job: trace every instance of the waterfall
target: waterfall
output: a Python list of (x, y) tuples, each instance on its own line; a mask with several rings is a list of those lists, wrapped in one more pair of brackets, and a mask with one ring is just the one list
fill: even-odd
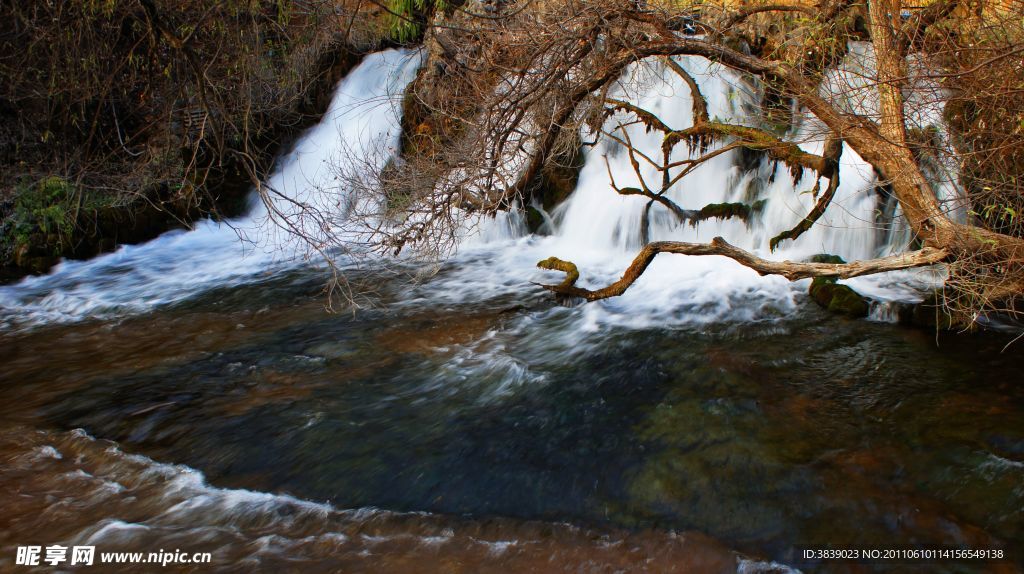
[(287, 219), (314, 239), (324, 232), (316, 222), (302, 217), (301, 204), (331, 210), (345, 193), (333, 179), (333, 164), (340, 156), (360, 158), (369, 165), (382, 160), (381, 148), (396, 148), (399, 132), (400, 97), (418, 67), (419, 58), (408, 51), (391, 50), (369, 55), (340, 82), (322, 121), (301, 137), (294, 149), (282, 157), (267, 184), (273, 191), (263, 200), (253, 193), (246, 215), (226, 222), (201, 221), (191, 230), (174, 230), (144, 244), (121, 246), (117, 251), (85, 261), (63, 261), (47, 275), (26, 278), (17, 284), (0, 287), (0, 324), (31, 325), (141, 312), (184, 299), (204, 290), (254, 281), (266, 274), (303, 263), (306, 245), (270, 221)]
[[(831, 208), (817, 224), (796, 241), (785, 241), (775, 255), (767, 252), (769, 238), (796, 225), (812, 208), (815, 201), (810, 192), (818, 175), (807, 169), (795, 185), (787, 167), (760, 160), (752, 169), (743, 165), (738, 151), (718, 155), (677, 183), (665, 196), (685, 209), (699, 209), (708, 204), (728, 202), (751, 204), (763, 200), (762, 211), (747, 223), (734, 219), (704, 221), (695, 227), (678, 223), (666, 207), (656, 203), (651, 210), (650, 239), (706, 242), (716, 236), (766, 257), (798, 260), (817, 253), (831, 253), (850, 259), (873, 257), (888, 246), (879, 243), (874, 213), (878, 205), (872, 168), (847, 147), (841, 159), (841, 184)], [(555, 215), (557, 235), (573, 246), (635, 251), (641, 247), (641, 216), (648, 199), (638, 196), (621, 196), (612, 191), (610, 173), (619, 187), (640, 186), (623, 145), (605, 139), (588, 152), (577, 192)], [(639, 77), (614, 96), (627, 99), (658, 116), (673, 129), (685, 129), (693, 124), (690, 92), (682, 79), (655, 63), (637, 65), (629, 74)], [(708, 101), (709, 117), (754, 126), (758, 120), (757, 96), (752, 86), (739, 75), (700, 58), (681, 58), (677, 61), (696, 79)], [(634, 147), (652, 157), (659, 157), (663, 135), (638, 123), (626, 128)], [(822, 153), (824, 129), (811, 119), (802, 122), (791, 138), (811, 153)], [(641, 161), (643, 177), (650, 183), (661, 181), (655, 168)], [(629, 117), (618, 113), (607, 120), (604, 128), (609, 131)], [(689, 158), (685, 144), (679, 144), (670, 159), (677, 161)]]
[[(805, 169), (796, 183), (787, 166), (733, 150), (714, 157), (675, 184), (665, 196), (684, 209), (699, 209), (709, 204), (731, 202), (760, 205), (760, 210), (746, 222), (737, 219), (707, 220), (695, 226), (679, 222), (665, 206), (654, 203), (649, 216), (648, 239), (705, 242), (717, 236), (767, 259), (799, 261), (823, 252), (852, 260), (879, 257), (906, 249), (911, 236), (892, 198), (880, 189), (873, 167), (845, 145), (840, 162), (840, 185), (828, 210), (815, 225), (796, 240), (786, 240), (772, 253), (768, 240), (793, 227), (809, 213), (817, 199), (811, 193), (817, 174)], [(533, 270), (536, 261), (552, 256), (575, 262), (581, 271), (580, 286), (600, 288), (616, 280), (642, 246), (645, 197), (617, 194), (612, 187), (641, 187), (625, 147), (606, 137), (585, 151), (586, 157), (575, 192), (547, 218), (547, 236), (516, 235), (517, 221), (500, 217), (488, 226), (490, 243), (477, 237), (463, 244), (463, 267), (458, 275), (438, 281), (431, 296), (454, 302), (525, 288), (515, 273), (539, 283), (561, 282), (561, 274)], [(584, 306), (578, 317), (585, 332), (611, 325), (638, 327), (768, 320), (794, 311), (806, 292), (809, 280), (791, 282), (779, 276), (764, 277), (723, 256), (661, 255), (623, 296)], [(656, 61), (635, 64), (608, 94), (650, 111), (675, 130), (693, 125), (691, 93), (683, 80)], [(680, 57), (675, 60), (694, 77), (707, 100), (709, 117), (762, 128), (758, 86), (742, 75), (698, 57)], [(884, 307), (894, 301), (920, 301), (923, 290), (939, 280), (935, 270), (910, 270), (852, 279), (846, 282)], [(871, 113), (875, 92), (863, 67), (871, 65), (870, 45), (854, 44), (847, 62), (827, 75), (823, 92), (833, 91), (863, 112)], [(783, 138), (812, 153), (822, 154), (827, 130), (815, 117), (798, 115)], [(635, 149), (659, 160), (663, 134), (636, 123), (625, 128)], [(919, 106), (912, 122), (941, 127), (941, 100)], [(641, 161), (641, 174), (653, 189), (661, 189), (657, 169)], [(604, 128), (609, 132), (630, 117), (620, 112), (607, 119)], [(955, 195), (946, 184), (940, 190), (952, 211)], [(673, 152), (672, 161), (686, 159), (688, 151), (683, 143)], [(873, 312), (871, 320), (893, 321), (892, 313)]]
[[(774, 253), (769, 250), (769, 239), (800, 222), (816, 203), (811, 191), (818, 175), (806, 168), (796, 184), (787, 167), (764, 159), (753, 161), (734, 150), (713, 158), (674, 185), (665, 196), (684, 209), (698, 209), (711, 203), (736, 202), (763, 206), (747, 223), (737, 219), (707, 220), (695, 226), (678, 222), (667, 208), (655, 202), (650, 212), (649, 239), (706, 242), (717, 236), (767, 259), (799, 261), (823, 252), (852, 260), (883, 256), (906, 248), (910, 234), (889, 205), (890, 219), (883, 216), (892, 199), (879, 192), (874, 169), (846, 145), (840, 160), (840, 185), (829, 209), (813, 227), (794, 241), (784, 241)], [(725, 257), (662, 255), (624, 296), (591, 313), (595, 319), (642, 325), (663, 321), (754, 320), (793, 310), (808, 281), (792, 283), (780, 277), (763, 277)], [(536, 256), (555, 256), (578, 263), (586, 287), (599, 287), (614, 281), (641, 247), (643, 214), (647, 197), (618, 195), (612, 188), (612, 179), (619, 187), (640, 186), (625, 147), (606, 138), (588, 150), (576, 192), (552, 214), (553, 234), (538, 245)], [(673, 129), (683, 129), (693, 124), (691, 95), (683, 80), (658, 63), (640, 63), (630, 70), (612, 95), (648, 109)], [(683, 57), (675, 60), (695, 78), (707, 100), (709, 116), (731, 122), (760, 127), (757, 87), (737, 73), (698, 57)], [(935, 281), (931, 271), (908, 271), (850, 280), (857, 290), (883, 301), (920, 299), (918, 289)], [(826, 130), (814, 117), (800, 117), (786, 137), (808, 152), (822, 154)], [(659, 159), (663, 135), (639, 123), (625, 128), (635, 149)], [(641, 173), (655, 190), (661, 187), (657, 170), (641, 161)], [(845, 85), (858, 75), (841, 69), (831, 74), (832, 85)], [(607, 120), (604, 128), (609, 131), (629, 117), (618, 113)], [(685, 143), (674, 150), (672, 161), (688, 158)]]
[[(254, 193), (247, 215), (224, 223), (203, 220), (191, 231), (173, 231), (143, 245), (128, 246), (88, 261), (64, 261), (46, 276), (33, 277), (0, 288), (0, 323), (23, 326), (138, 313), (186, 299), (207, 289), (250, 283), (309, 262), (308, 245), (277, 225), (284, 222), (324, 245), (341, 233), (346, 201), (344, 178), (338, 179), (338, 163), (358, 164), (360, 169), (380, 169), (398, 146), (400, 96), (419, 65), (419, 56), (394, 50), (370, 55), (341, 82), (323, 121), (303, 136), (294, 149), (280, 159), (263, 198)], [(649, 239), (706, 242), (717, 236), (766, 258), (800, 260), (819, 253), (836, 254), (848, 260), (876, 257), (905, 248), (910, 236), (898, 223), (898, 209), (877, 188), (873, 168), (847, 147), (841, 156), (841, 184), (826, 214), (796, 241), (786, 241), (773, 253), (768, 248), (769, 238), (796, 225), (815, 205), (811, 191), (817, 174), (806, 169), (796, 183), (788, 167), (733, 150), (714, 157), (677, 183), (666, 196), (684, 209), (697, 209), (715, 202), (759, 203), (760, 210), (746, 222), (735, 219), (708, 220), (694, 226), (676, 221), (668, 209), (656, 203), (649, 212)], [(459, 269), (411, 290), (407, 300), (422, 302), (421, 295), (458, 303), (531, 291), (528, 281), (543, 283), (562, 278), (535, 268), (536, 261), (552, 256), (577, 262), (583, 276), (579, 285), (599, 288), (617, 279), (641, 246), (646, 197), (618, 195), (612, 188), (612, 177), (619, 186), (638, 186), (628, 155), (622, 145), (605, 139), (588, 149), (575, 193), (548, 216), (547, 236), (528, 235), (521, 213), (511, 212), (469, 223), (460, 251), (450, 264)], [(624, 296), (588, 306), (579, 315), (586, 330), (606, 323), (633, 326), (771, 319), (795, 310), (806, 292), (807, 281), (793, 283), (776, 276), (763, 277), (727, 258), (662, 255)], [(692, 100), (685, 82), (658, 62), (640, 62), (619, 81), (610, 95), (639, 104), (677, 130), (692, 125)], [(762, 126), (757, 83), (696, 56), (675, 59), (698, 81), (712, 118), (755, 126)], [(850, 280), (857, 290), (883, 301), (919, 299), (919, 287), (935, 281), (928, 271), (911, 271)], [(798, 115), (785, 137), (811, 153), (822, 153), (825, 129), (815, 118)], [(660, 154), (662, 134), (635, 124), (625, 128), (637, 150)], [(823, 91), (850, 84), (864, 73), (839, 69), (825, 83)], [(616, 114), (607, 119), (606, 129), (614, 129), (626, 116)], [(678, 145), (671, 159), (686, 159), (686, 145)], [(653, 183), (656, 173), (649, 165), (640, 172)], [(870, 98), (861, 96), (855, 103), (870, 108)], [(326, 218), (308, 217), (310, 211), (332, 214)], [(935, 111), (921, 121), (939, 122)]]

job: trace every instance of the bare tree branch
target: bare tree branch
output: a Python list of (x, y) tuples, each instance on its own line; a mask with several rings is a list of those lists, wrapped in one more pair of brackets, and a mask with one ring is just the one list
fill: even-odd
[(663, 60), (670, 70), (682, 78), (691, 91), (693, 122), (695, 124), (705, 123), (709, 120), (708, 109), (706, 98), (701, 92), (699, 86), (694, 78), (674, 60), (670, 57), (665, 57)]
[(946, 250), (930, 248), (887, 257), (841, 264), (784, 262), (765, 260), (730, 244), (720, 237), (716, 237), (708, 244), (663, 241), (650, 243), (641, 250), (619, 280), (601, 289), (591, 290), (574, 286), (580, 275), (575, 264), (554, 257), (538, 262), (538, 267), (567, 273), (563, 283), (539, 285), (549, 291), (593, 301), (621, 295), (640, 277), (659, 253), (672, 253), (688, 255), (720, 255), (730, 258), (762, 275), (780, 275), (790, 280), (796, 280), (813, 277), (834, 277), (842, 279), (891, 271), (927, 266), (945, 261), (950, 256)]
[(735, 12), (724, 21), (721, 27), (722, 30), (728, 30), (738, 25), (751, 16), (758, 14), (769, 12), (801, 12), (815, 18), (818, 14), (818, 9), (804, 4), (777, 4), (766, 4), (747, 6), (741, 8)]

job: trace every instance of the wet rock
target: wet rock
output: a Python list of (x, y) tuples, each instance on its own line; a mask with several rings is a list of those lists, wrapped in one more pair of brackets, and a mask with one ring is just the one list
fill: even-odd
[(867, 316), (869, 309), (869, 305), (866, 299), (848, 286), (834, 283), (832, 299), (828, 307), (830, 311), (852, 316), (861, 317)]
[(28, 243), (23, 243), (16, 247), (13, 254), (13, 260), (16, 266), (21, 267), (28, 267), (28, 262), (30, 255), (30, 247)]
[(901, 322), (931, 329), (949, 330), (958, 326), (958, 321), (948, 312), (943, 303), (943, 293), (937, 289), (922, 301), (906, 310), (901, 316)]
[(991, 434), (985, 438), (985, 443), (988, 448), (994, 454), (1004, 459), (1024, 464), (1024, 436), (1015, 436), (1008, 434)]
[(849, 286), (837, 283), (834, 278), (828, 278), (818, 277), (813, 280), (808, 293), (817, 304), (831, 312), (854, 317), (867, 317), (870, 307), (868, 301)]
[(376, 336), (375, 347), (393, 353), (406, 353), (431, 354), (453, 346), (466, 345), (483, 339), (488, 331), (495, 326), (495, 316), (486, 314), (482, 315), (453, 316), (449, 315), (433, 316), (426, 315), (409, 319), (404, 323), (382, 331)]
[(531, 195), (537, 199), (544, 209), (549, 211), (567, 199), (575, 189), (578, 181), (580, 171), (584, 164), (585, 158), (582, 147), (582, 140), (576, 132), (572, 132), (569, 136), (574, 140), (564, 147), (567, 151), (555, 155), (549, 163), (542, 169), (538, 186)]
[(527, 227), (532, 233), (536, 233), (543, 225), (545, 221), (541, 212), (533, 206), (528, 206), (525, 210)]
[[(832, 277), (815, 277), (812, 282), (809, 291), (811, 298), (821, 307), (831, 312), (854, 317), (866, 317), (870, 309), (870, 305), (867, 299), (848, 286), (837, 283), (837, 279)], [(841, 264), (847, 263), (841, 257), (828, 254), (819, 254), (811, 257), (810, 261), (816, 263)]]

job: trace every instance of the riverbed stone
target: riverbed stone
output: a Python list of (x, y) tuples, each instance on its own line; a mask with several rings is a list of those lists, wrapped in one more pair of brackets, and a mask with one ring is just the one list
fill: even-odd
[(869, 305), (866, 299), (847, 285), (840, 284), (833, 278), (818, 277), (813, 280), (808, 293), (817, 304), (831, 312), (854, 317), (867, 317), (869, 310)]
[[(848, 286), (837, 282), (836, 277), (815, 277), (809, 288), (809, 295), (821, 307), (831, 312), (854, 317), (867, 317), (870, 307), (867, 299)], [(838, 256), (829, 254), (817, 254), (808, 259), (811, 263), (846, 264), (845, 260)]]
[(347, 358), (351, 356), (356, 352), (349, 344), (343, 342), (330, 341), (317, 344), (307, 348), (303, 352), (304, 355), (319, 357), (329, 360), (338, 360)]

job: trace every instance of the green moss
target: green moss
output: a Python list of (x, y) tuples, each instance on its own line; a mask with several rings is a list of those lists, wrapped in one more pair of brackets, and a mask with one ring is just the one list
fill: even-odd
[(447, 9), (449, 3), (445, 0), (389, 0), (387, 6), (389, 15), (387, 33), (394, 40), (401, 43), (411, 43), (421, 38), (424, 32), (426, 22), (435, 11), (443, 11)]
[(723, 203), (709, 204), (703, 207), (690, 222), (692, 226), (696, 226), (699, 222), (714, 218), (719, 219), (738, 218), (746, 223), (751, 216), (761, 211), (766, 203), (766, 200), (760, 200), (751, 204), (739, 203)]
[(840, 264), (845, 264), (846, 262), (844, 259), (838, 256), (829, 254), (821, 253), (823, 254), (817, 254), (810, 257), (808, 261), (815, 263)]
[(831, 303), (833, 287), (835, 286), (836, 282), (835, 278), (823, 277), (817, 277), (813, 279), (809, 289), (809, 294), (814, 301), (820, 306), (827, 309)]
[(750, 206), (742, 203), (718, 203), (704, 206), (700, 211), (700, 219), (707, 219), (713, 218), (724, 219), (738, 217), (745, 220), (750, 214)]
[(835, 284), (833, 287), (833, 295), (828, 307), (830, 312), (856, 317), (864, 317), (868, 315), (869, 307), (867, 300), (847, 285)]
[(561, 271), (567, 275), (561, 285), (566, 287), (570, 287), (574, 285), (580, 276), (578, 269), (572, 262), (564, 261), (555, 257), (550, 257), (537, 263), (538, 268)]
[[(65, 179), (58, 176), (49, 176), (33, 184), (23, 184), (18, 187), (11, 222), (8, 226), (5, 241), (15, 253), (26, 252), (28, 247), (35, 251), (44, 251), (52, 255), (59, 255), (65, 243), (69, 241), (75, 226), (72, 202), (76, 194), (74, 186)], [(30, 245), (32, 238), (47, 238), (44, 245)]]
[[(809, 291), (811, 298), (820, 306), (834, 313), (855, 317), (866, 317), (870, 308), (867, 300), (847, 285), (837, 283), (836, 279), (831, 277), (817, 277), (812, 281)], [(834, 261), (819, 261), (831, 263)]]

